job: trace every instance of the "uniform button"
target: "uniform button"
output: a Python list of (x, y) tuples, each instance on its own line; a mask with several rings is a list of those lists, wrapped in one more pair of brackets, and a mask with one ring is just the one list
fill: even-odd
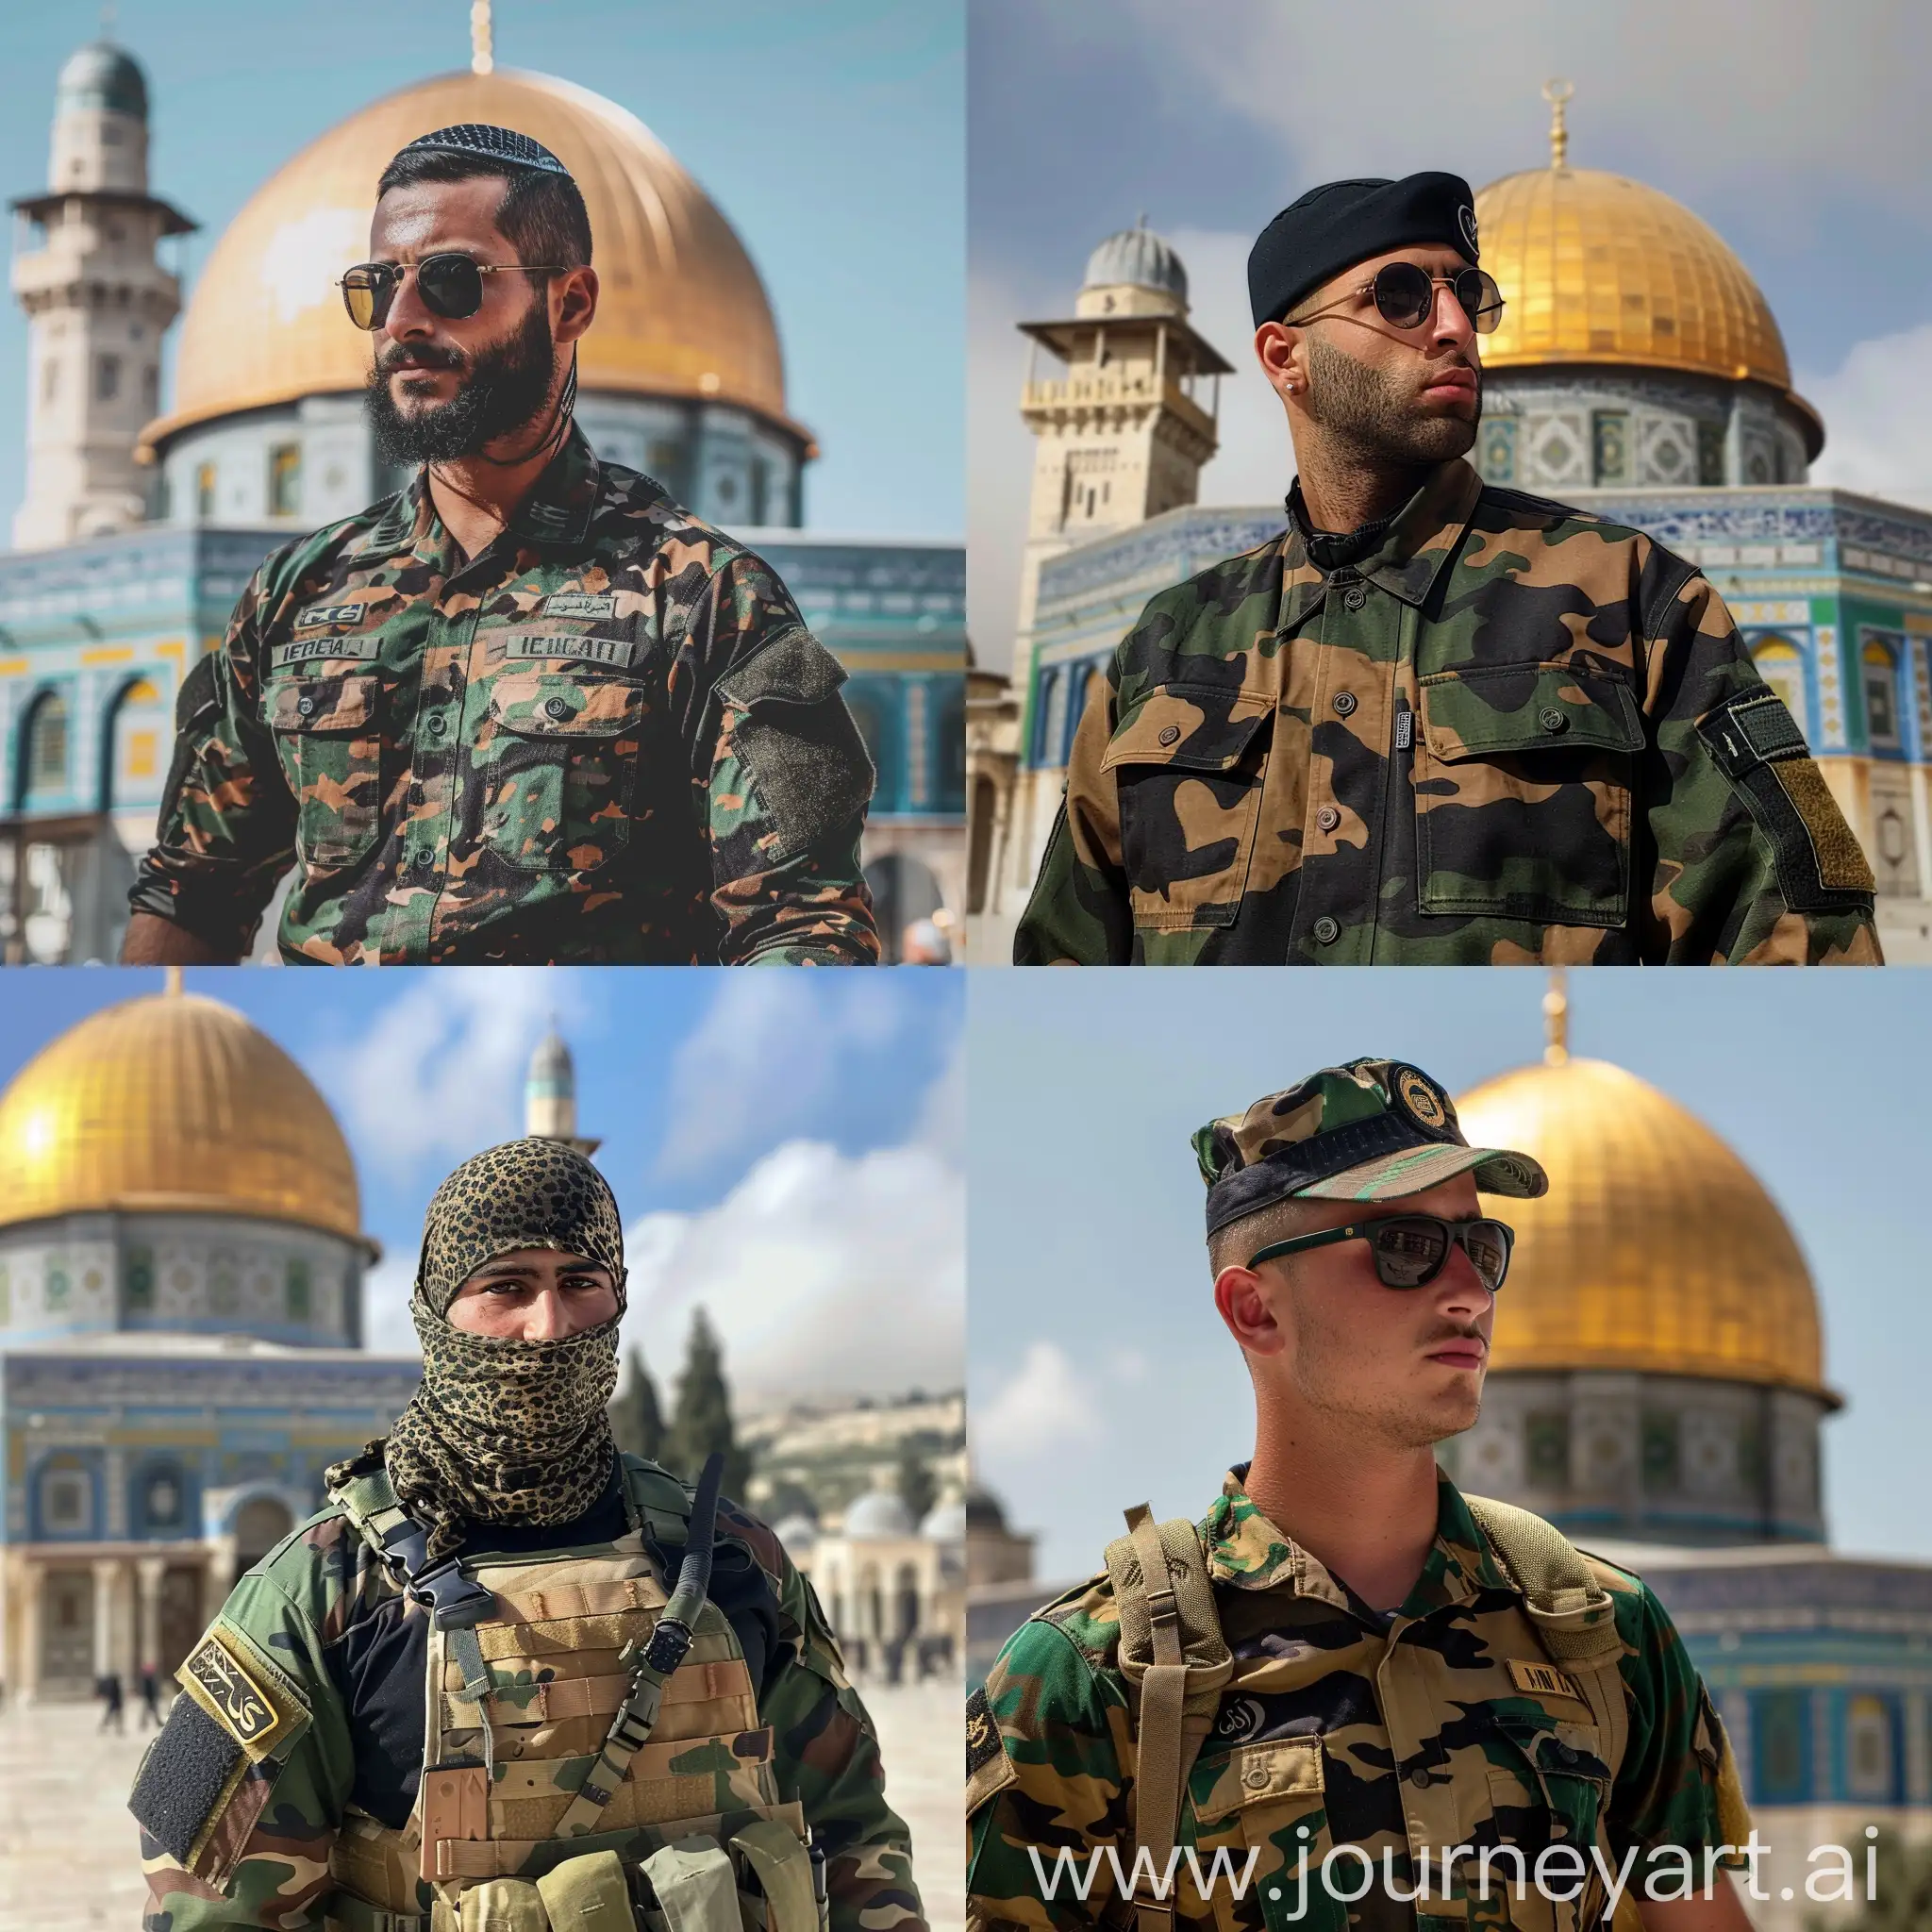
[(1417, 1766), (1408, 1774), (1410, 1783), (1419, 1789), (1430, 1786), (1433, 1780), (1431, 1772), (1425, 1766)]
[(1170, 746), (1178, 741), (1182, 734), (1179, 725), (1170, 724), (1161, 728), (1158, 735), (1158, 742), (1163, 746)]
[(1555, 734), (1563, 732), (1568, 728), (1569, 717), (1562, 711), (1553, 707), (1541, 708), (1538, 715), (1539, 723), (1545, 731)]
[(432, 738), (441, 738), (447, 728), (445, 716), (441, 713), (438, 712), (430, 715), (426, 722), (426, 732)]
[(1332, 831), (1340, 824), (1341, 814), (1338, 808), (1331, 805), (1325, 805), (1317, 811), (1317, 823), (1320, 829), (1325, 832)]
[(312, 697), (305, 696), (298, 700), (296, 708), (299, 715), (306, 717), (311, 715), (315, 708), (315, 702)]
[(1353, 692), (1344, 691), (1337, 693), (1332, 702), (1334, 711), (1342, 718), (1352, 714), (1357, 707), (1358, 700)]
[(1243, 1782), (1247, 1788), (1257, 1790), (1265, 1788), (1269, 1783), (1270, 1774), (1264, 1766), (1258, 1765), (1249, 1770), (1244, 1775)]
[(434, 853), (426, 849), (419, 851), (416, 855), (413, 861), (415, 869), (419, 871), (427, 871), (432, 869), (434, 864)]
[(1313, 935), (1319, 944), (1327, 945), (1332, 943), (1340, 937), (1341, 929), (1340, 924), (1332, 916), (1324, 914), (1314, 922)]
[(1360, 585), (1352, 586), (1345, 593), (1343, 600), (1345, 608), (1351, 611), (1358, 611), (1366, 605), (1368, 593), (1366, 588)]
[(573, 716), (573, 707), (561, 696), (549, 699), (543, 708), (548, 717), (560, 722)]

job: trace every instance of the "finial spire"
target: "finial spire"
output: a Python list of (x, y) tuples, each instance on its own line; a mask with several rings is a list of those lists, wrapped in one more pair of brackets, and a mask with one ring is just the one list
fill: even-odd
[(111, 41), (117, 25), (117, 11), (115, 0), (103, 0), (100, 24), (100, 37), (103, 42)]
[(472, 44), (472, 71), (478, 75), (490, 75), (493, 70), (491, 0), (472, 0), (470, 11)]
[(1572, 82), (1561, 78), (1552, 78), (1544, 83), (1541, 91), (1542, 96), (1552, 108), (1550, 138), (1552, 170), (1560, 171), (1567, 168), (1568, 137), (1565, 108), (1574, 92)]
[(182, 968), (178, 965), (170, 965), (165, 968), (165, 977), (164, 991), (167, 996), (180, 996), (184, 991)]
[(1567, 996), (1565, 969), (1557, 967), (1551, 970), (1549, 986), (1541, 1004), (1545, 1022), (1546, 1044), (1543, 1058), (1546, 1065), (1560, 1066), (1567, 1064), (1570, 1058), (1567, 1040), (1569, 1006)]

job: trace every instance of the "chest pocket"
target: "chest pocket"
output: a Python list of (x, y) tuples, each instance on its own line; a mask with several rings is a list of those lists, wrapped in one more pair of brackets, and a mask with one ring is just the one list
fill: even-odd
[[(1531, 1875), (1518, 1899), (1516, 1860), (1506, 1854), (1491, 1860), (1490, 1897), (1482, 1908), (1473, 1906), (1471, 1924), (1511, 1927), (1513, 1932), (1583, 1932), (1597, 1925), (1607, 1897), (1591, 1854), (1607, 1810), (1612, 1774), (1603, 1757), (1596, 1725), (1497, 1715), (1498, 1737), (1486, 1768), (1490, 1790), (1490, 1824), (1472, 1833), (1474, 1842), (1516, 1848)], [(1567, 1858), (1547, 1866), (1549, 1891), (1579, 1890), (1573, 1901), (1548, 1898), (1533, 1880), (1536, 1859), (1545, 1847), (1572, 1846), (1585, 1864), (1582, 1877)], [(1465, 1870), (1472, 1890), (1475, 1890), (1476, 1867), (1473, 1862)]]
[(381, 824), (381, 677), (373, 672), (283, 680), (268, 687), (265, 719), (275, 735), (285, 774), (297, 804), (296, 840), (300, 861), (311, 873), (337, 871), (357, 862), (373, 847)]
[(1621, 680), (1559, 664), (1465, 668), (1425, 675), (1419, 684), (1420, 731), (1414, 760), (1419, 910), (1425, 914), (1491, 915), (1563, 924), (1617, 927), (1629, 918), (1635, 761), (1646, 740), (1634, 691)]
[(635, 812), (641, 741), (649, 708), (647, 690), (639, 684), (581, 672), (508, 672), (498, 675), (490, 689), (488, 715), (475, 750), (482, 776), (482, 842), (519, 872), (586, 873), (606, 865), (628, 844)]
[(1238, 915), (1255, 848), (1274, 712), (1273, 693), (1175, 684), (1155, 689), (1116, 730), (1102, 758), (1101, 772), (1112, 774), (1119, 803), (1121, 841), (1134, 923), (1140, 930), (1168, 932), (1229, 926)]
[[(1319, 1736), (1297, 1736), (1236, 1746), (1224, 1756), (1203, 1754), (1189, 1777), (1188, 1807), (1193, 1820), (1193, 1861), (1183, 1857), (1180, 1886), (1183, 1914), (1211, 1916), (1219, 1932), (1251, 1932), (1259, 1924), (1275, 1932), (1347, 1932), (1347, 1909), (1321, 1885), (1321, 1862), (1332, 1846), (1326, 1805), (1324, 1750)], [(1351, 1865), (1338, 1880), (1345, 1890), (1354, 1874)], [(1242, 1883), (1253, 1855), (1252, 1876)]]

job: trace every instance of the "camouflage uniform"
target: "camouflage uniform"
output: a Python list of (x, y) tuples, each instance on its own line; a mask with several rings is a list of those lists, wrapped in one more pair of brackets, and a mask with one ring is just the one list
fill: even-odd
[[(1245, 1468), (1234, 1471), (1198, 1530), (1234, 1669), (1186, 1786), (1177, 1842), (1211, 1875), (1214, 1850), (1226, 1851), (1238, 1879), (1252, 1848), (1261, 1855), (1241, 1898), (1223, 1877), (1206, 1901), (1182, 1862), (1174, 1908), (1187, 1932), (1441, 1932), (1477, 1925), (1563, 1932), (1596, 1925), (1606, 1893), (1594, 1871), (1579, 1902), (1514, 1897), (1514, 1860), (1491, 1859), (1490, 1897), (1476, 1897), (1483, 1849), (1517, 1845), (1529, 1868), (1549, 1845), (1601, 1846), (1613, 1872), (1633, 1846), (1632, 1890), (1651, 1875), (1650, 1847), (1685, 1847), (1702, 1886), (1704, 1848), (1740, 1845), (1750, 1830), (1724, 1730), (1667, 1615), (1641, 1580), (1596, 1557), (1588, 1565), (1613, 1603), (1631, 1728), (1614, 1783), (1574, 1680), (1543, 1659), (1510, 1585), (1453, 1483), (1440, 1476), (1437, 1535), (1419, 1579), (1392, 1616), (1382, 1616), (1261, 1515), (1241, 1486)], [(1046, 1903), (1028, 1846), (1050, 1879), (1061, 1847), (1084, 1879), (1089, 1853), (1111, 1845), (1132, 1871), (1135, 1755), (1112, 1588), (1105, 1575), (1050, 1604), (1012, 1636), (969, 1708), (969, 1926), (1128, 1926), (1134, 1922), (1105, 1862), (1084, 1903), (1065, 1876)], [(1346, 1906), (1324, 1892), (1320, 1860), (1341, 1844), (1359, 1845), (1374, 1862), (1374, 1881), (1360, 1903)], [(1428, 1852), (1430, 1898), (1416, 1904), (1386, 1895), (1416, 1890), (1412, 1844)], [(1338, 1890), (1361, 1886), (1361, 1861), (1346, 1855), (1334, 1867)], [(1442, 1852), (1454, 1848), (1452, 1898), (1441, 1898)], [(1307, 1914), (1296, 1866), (1307, 1852)], [(1550, 1865), (1559, 1890), (1571, 1867)]]
[(861, 740), (838, 691), (844, 672), (807, 630), (785, 587), (760, 559), (679, 508), (647, 476), (598, 459), (575, 429), (499, 538), (466, 563), (439, 520), (422, 473), (399, 496), (274, 552), (242, 592), (222, 650), (195, 665), (179, 696), (177, 742), (154, 847), (142, 862), (130, 904), (241, 952), (290, 864), (300, 867), (280, 927), (285, 958), (331, 963), (516, 962), (874, 962), (878, 947), (858, 847), (874, 779)]
[[(339, 1505), (310, 1519), (242, 1578), (182, 1673), (185, 1689), (136, 1786), (150, 1897), (145, 1932), (204, 1932), (204, 1928), (339, 1925), (359, 1932), (379, 1922), (338, 1894), (338, 1882), (364, 1887), (380, 1861), (378, 1824), (351, 1796), (368, 1792), (384, 1731), (369, 1712), (370, 1680), (414, 1656), (419, 1675), (399, 1707), (421, 1711), (424, 1609), (406, 1598)], [(811, 1589), (763, 1524), (726, 1503), (719, 1517), (721, 1562), (733, 1542), (744, 1553), (742, 1598), (772, 1636), (756, 1690), (758, 1729), (706, 1740), (691, 1697), (724, 1700), (737, 1647), (708, 1608), (690, 1660), (671, 1681), (658, 1735), (684, 1740), (645, 1745), (611, 1809), (636, 1786), (638, 1817), (746, 1816), (755, 1806), (798, 1805), (826, 1854), (830, 1932), (924, 1932), (906, 1827), (885, 1802), (878, 1741)], [(549, 1670), (507, 1677), (498, 1668), (491, 1833), (545, 1835), (519, 1822), (582, 1779), (590, 1750), (586, 1720), (547, 1706)], [(542, 1648), (543, 1617), (579, 1616), (567, 1641), (615, 1645), (611, 1609), (627, 1600), (620, 1585), (551, 1586), (549, 1602), (527, 1587), (546, 1580), (534, 1567), (511, 1571), (518, 1649)], [(207, 1656), (225, 1674), (229, 1657), (260, 1685), (264, 1724), (208, 1724)], [(418, 1802), (422, 1725), (375, 1779), (402, 1810)], [(397, 1924), (430, 1927), (434, 1892), (418, 1880), (413, 1916)], [(626, 1457), (628, 1488), (672, 1480), (637, 1457)], [(591, 1559), (641, 1548), (634, 1536), (570, 1551)], [(208, 1818), (199, 1798), (179, 1811), (193, 1784), (216, 1793)], [(577, 1661), (614, 1670), (608, 1650)], [(692, 1672), (696, 1690), (679, 1701), (675, 1688)], [(156, 1830), (183, 1848), (164, 1850)]]
[(1464, 460), (1437, 470), (1365, 556), (1324, 574), (1300, 528), (1153, 598), (1078, 725), (1061, 812), (1015, 943), (1017, 963), (1876, 963), (1872, 873), (1788, 711), (1759, 678), (1721, 599), (1697, 571), (1641, 532), (1482, 482)]

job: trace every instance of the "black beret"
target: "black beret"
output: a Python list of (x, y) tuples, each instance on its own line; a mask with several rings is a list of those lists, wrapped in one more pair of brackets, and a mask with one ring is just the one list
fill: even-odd
[(568, 176), (569, 171), (552, 152), (526, 135), (490, 124), (459, 124), (434, 131), (408, 143), (395, 158), (411, 154), (437, 152), (472, 157), (513, 167)]
[(1426, 171), (1400, 179), (1357, 179), (1330, 183), (1310, 190), (1271, 221), (1254, 245), (1247, 263), (1254, 325), (1283, 319), (1305, 295), (1351, 265), (1393, 249), (1421, 244), (1454, 246), (1472, 265), (1479, 261), (1473, 192), (1459, 175)]

